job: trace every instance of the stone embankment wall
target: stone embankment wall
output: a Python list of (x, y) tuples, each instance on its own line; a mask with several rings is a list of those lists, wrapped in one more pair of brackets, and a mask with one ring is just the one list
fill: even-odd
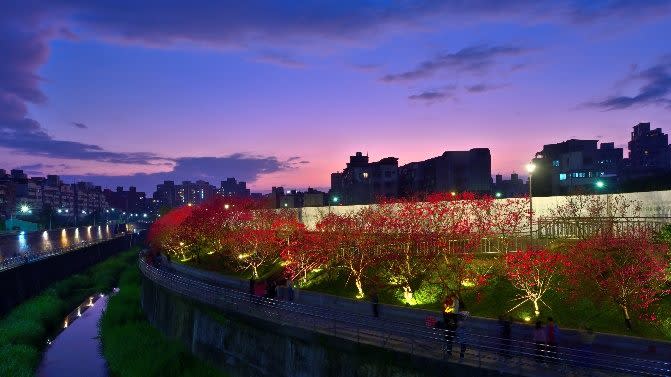
[(0, 272), (0, 316), (25, 300), (39, 293), (55, 282), (80, 272), (122, 251), (126, 250), (132, 245), (142, 241), (137, 235), (133, 238), (129, 235), (102, 242), (61, 254), (25, 264)]
[(150, 322), (166, 336), (180, 340), (198, 357), (211, 363), (234, 377), (260, 377), (264, 376), (291, 377), (307, 377), (336, 376), (340, 377), (443, 376), (486, 376), (493, 372), (460, 364), (443, 362), (415, 355), (404, 354), (279, 324), (234, 314), (219, 313), (167, 290), (145, 277), (142, 288), (142, 306)]

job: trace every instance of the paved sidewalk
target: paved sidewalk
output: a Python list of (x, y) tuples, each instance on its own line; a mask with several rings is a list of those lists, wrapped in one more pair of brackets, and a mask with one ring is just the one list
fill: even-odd
[[(667, 362), (671, 360), (671, 342), (634, 337), (601, 333), (595, 333), (596, 336), (592, 345), (592, 352), (616, 355), (623, 357), (633, 357)], [(309, 291), (297, 290), (294, 301), (301, 304), (317, 306), (346, 312), (372, 316), (372, 304), (367, 301), (355, 300), (332, 295)], [(178, 272), (203, 281), (238, 290), (248, 293), (249, 281), (208, 271), (202, 270), (176, 263), (172, 263), (171, 268)], [(441, 312), (410, 308), (392, 305), (380, 304), (379, 308), (380, 318), (403, 323), (424, 324), (427, 316), (441, 318)], [(472, 333), (495, 337), (499, 335), (498, 321), (493, 319), (478, 317), (471, 317), (460, 324)], [(563, 329), (559, 322), (560, 330), (559, 346), (579, 350), (584, 349), (584, 345), (581, 340), (581, 333), (573, 329)], [(512, 326), (512, 339), (517, 341), (532, 342), (533, 327), (529, 324), (515, 323)]]

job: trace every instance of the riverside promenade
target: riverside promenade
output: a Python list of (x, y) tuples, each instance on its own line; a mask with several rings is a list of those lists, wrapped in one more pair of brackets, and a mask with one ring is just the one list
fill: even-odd
[[(455, 334), (425, 326), (424, 321), (427, 315), (438, 316), (436, 312), (380, 304), (380, 318), (373, 318), (370, 303), (311, 292), (300, 291), (293, 302), (250, 296), (248, 281), (234, 278), (177, 264), (158, 267), (140, 261), (140, 268), (145, 276), (165, 288), (192, 300), (215, 307), (226, 313), (234, 313), (287, 326), (291, 326), (355, 342), (450, 363), (457, 363), (504, 374), (529, 376), (538, 375), (590, 375), (597, 376), (630, 375), (669, 376), (671, 372), (671, 345), (667, 342), (598, 333), (590, 352), (580, 345), (578, 331), (562, 329), (558, 355), (554, 360), (546, 357), (539, 361), (535, 356), (534, 345), (531, 341), (531, 327), (517, 323), (513, 329), (513, 339), (508, 342), (498, 337), (497, 321), (481, 318), (471, 318), (462, 324), (466, 335)], [(459, 358), (461, 344), (465, 345), (464, 358)]]

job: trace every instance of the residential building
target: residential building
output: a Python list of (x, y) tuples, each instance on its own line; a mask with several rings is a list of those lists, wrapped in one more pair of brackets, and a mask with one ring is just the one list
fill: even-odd
[(219, 190), (219, 194), (223, 196), (250, 197), (250, 190), (246, 186), (246, 182), (242, 181), (238, 182), (235, 178), (227, 178), (227, 181), (221, 181), (221, 185)]
[(161, 207), (167, 207), (171, 208), (182, 204), (177, 195), (177, 187), (173, 180), (165, 180), (162, 184), (158, 184), (156, 190), (152, 196), (153, 200), (153, 204), (157, 209)]
[(461, 192), (490, 193), (492, 188), (491, 169), (491, 155), (488, 148), (474, 148), (467, 151), (446, 151), (442, 155), (424, 161), (407, 163), (399, 168), (400, 196), (407, 196), (420, 195), (429, 193), (448, 192)]
[(509, 180), (504, 180), (502, 175), (498, 173), (495, 177), (494, 190), (494, 195), (497, 197), (519, 197), (527, 195), (529, 192), (528, 184), (521, 179), (517, 173), (512, 173)]
[(571, 139), (560, 143), (544, 145), (543, 150), (537, 153), (533, 161), (536, 167), (532, 177), (532, 190), (534, 195), (546, 196), (551, 195), (564, 195), (582, 191), (591, 192), (598, 188), (597, 181), (602, 183), (600, 189), (611, 191), (616, 190), (623, 158), (623, 148), (615, 148), (612, 142), (598, 144), (598, 140), (585, 140)]
[(330, 197), (339, 204), (366, 204), (371, 203), (382, 197), (394, 197), (398, 196), (399, 182), (398, 159), (394, 157), (387, 157), (375, 162), (369, 162), (369, 157), (362, 154), (362, 152), (356, 152), (355, 156), (350, 156), (350, 160), (346, 167), (342, 172), (332, 173), (331, 178), (331, 184)]
[(668, 135), (662, 132), (662, 128), (651, 129), (651, 124), (649, 123), (640, 123), (633, 127), (631, 134), (631, 139), (628, 143), (629, 152), (625, 164), (630, 176), (644, 176), (671, 170), (671, 147), (669, 144)]
[(303, 193), (303, 207), (317, 207), (324, 206), (328, 204), (327, 193), (311, 188), (307, 188), (309, 189)]
[(149, 204), (146, 197), (145, 192), (137, 191), (136, 187), (130, 186), (127, 191), (123, 190), (123, 187), (118, 186), (114, 192), (106, 188), (103, 192), (108, 202), (111, 207), (126, 212), (135, 213), (146, 212), (149, 208)]

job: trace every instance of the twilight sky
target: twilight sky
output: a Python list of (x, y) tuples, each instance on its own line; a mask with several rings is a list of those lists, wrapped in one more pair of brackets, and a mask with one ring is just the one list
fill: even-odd
[(349, 155), (361, 150), (375, 160), (388, 156), (398, 156), (401, 164), (433, 157), (445, 151), (487, 146), (492, 152), (493, 174), (518, 172), (543, 145), (572, 138), (593, 138), (625, 145), (632, 126), (643, 120), (671, 132), (671, 0), (600, 0), (578, 1), (497, 0), (391, 1), (340, 0), (336, 1), (170, 1), (0, 0), (0, 168), (22, 167), (31, 174), (59, 174), (108, 186), (134, 184), (150, 192), (162, 179), (205, 179), (214, 184), (230, 175), (248, 181), (253, 190), (266, 191), (274, 184), (290, 188), (329, 187), (330, 173), (342, 169)]

